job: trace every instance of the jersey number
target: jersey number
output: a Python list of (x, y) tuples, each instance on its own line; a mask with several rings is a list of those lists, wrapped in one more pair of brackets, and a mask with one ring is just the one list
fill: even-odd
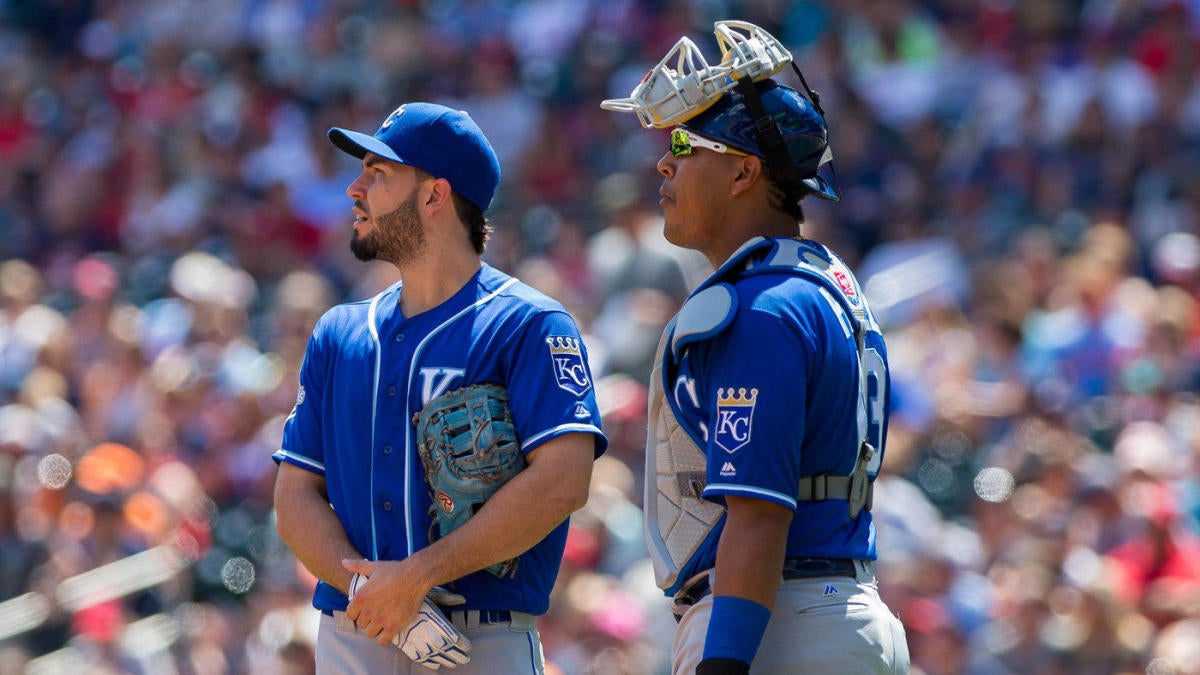
[(881, 354), (874, 348), (866, 348), (862, 362), (866, 384), (864, 397), (860, 398), (859, 407), (860, 423), (865, 423), (866, 429), (865, 438), (876, 450), (868, 465), (868, 472), (872, 477), (876, 476), (880, 468), (883, 454), (885, 407), (887, 398), (888, 376), (887, 367)]

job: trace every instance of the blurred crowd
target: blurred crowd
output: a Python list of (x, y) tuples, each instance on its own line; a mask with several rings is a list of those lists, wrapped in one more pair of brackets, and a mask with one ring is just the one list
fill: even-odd
[(927, 675), (1200, 674), (1200, 170), (1200, 3), (1195, 0), (389, 0), (0, 0), (0, 673), (311, 673), (317, 613), (308, 605), (314, 580), (276, 538), (271, 499), (277, 449), (311, 325), (333, 303), (370, 296), (396, 278), (389, 265), (357, 263), (347, 251), (352, 218), (344, 189), (358, 169), (324, 139), (330, 125), (372, 130), (402, 100), (432, 100), (468, 109), (496, 145), (503, 173), (486, 260), (563, 301), (584, 330), (611, 450), (597, 463), (591, 501), (574, 519), (551, 611), (540, 620), (549, 673), (663, 674), (673, 623), (652, 581), (640, 533), (646, 377), (661, 327), (706, 270), (706, 262), (661, 241), (654, 168), (667, 137), (598, 107), (601, 99), (624, 95), (682, 34), (716, 57), (712, 21), (736, 17), (762, 25), (790, 47), (828, 112), (841, 204), (806, 204), (805, 234), (834, 246), (860, 274), (890, 342), (893, 415), (875, 501), (881, 591), (907, 627), (915, 672)]

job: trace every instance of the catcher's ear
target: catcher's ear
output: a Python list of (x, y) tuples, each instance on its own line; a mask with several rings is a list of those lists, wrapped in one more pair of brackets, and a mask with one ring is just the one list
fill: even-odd
[(739, 194), (749, 189), (763, 174), (763, 162), (756, 156), (751, 155), (739, 158), (736, 164), (737, 170), (732, 181), (731, 189), (733, 194)]

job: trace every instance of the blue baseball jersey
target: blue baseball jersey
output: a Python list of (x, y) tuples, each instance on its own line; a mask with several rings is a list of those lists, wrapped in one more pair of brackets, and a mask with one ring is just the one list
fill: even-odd
[[(796, 501), (800, 478), (820, 474), (847, 476), (854, 470), (863, 436), (877, 451), (868, 468), (872, 480), (882, 460), (887, 423), (887, 356), (883, 337), (866, 307), (857, 283), (832, 252), (815, 242), (785, 239), (790, 256), (820, 256), (835, 263), (836, 286), (824, 285), (781, 264), (764, 264), (765, 260), (781, 258), (779, 240), (765, 239), (739, 252), (708, 281), (731, 287), (734, 309), (718, 331), (685, 347), (673, 367), (663, 367), (663, 389), (680, 424), (706, 455), (706, 483), (700, 497), (721, 504), (729, 495), (764, 499), (794, 510), (786, 547), (786, 557), (815, 557), (875, 560), (875, 532), (869, 509), (850, 519), (846, 500)], [(714, 565), (723, 519), (680, 571), (680, 582)], [(866, 316), (862, 368), (847, 297), (863, 309)], [(866, 383), (860, 390), (860, 369)]]
[[(353, 546), (371, 560), (401, 560), (429, 544), (436, 525), (430, 514), (430, 491), (417, 450), (413, 415), (432, 399), (448, 391), (479, 382), (505, 386), (521, 450), (527, 453), (559, 435), (580, 432), (594, 435), (596, 457), (606, 449), (586, 354), (576, 324), (561, 304), (486, 264), (462, 289), (441, 305), (409, 318), (400, 313), (400, 282), (370, 300), (343, 304), (330, 309), (316, 324), (306, 350), (295, 408), (285, 424), (282, 447), (273, 457), (324, 476), (329, 498)], [(568, 528), (566, 521), (519, 559), (515, 577), (501, 579), (481, 570), (451, 584), (468, 599), (464, 609), (492, 609), (543, 614), (562, 559)], [(314, 594), (313, 606), (323, 610), (344, 610), (348, 599), (339, 591), (321, 581)]]

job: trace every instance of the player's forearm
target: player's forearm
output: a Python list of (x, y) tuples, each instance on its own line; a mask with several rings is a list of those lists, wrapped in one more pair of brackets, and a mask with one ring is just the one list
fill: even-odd
[(706, 675), (748, 673), (769, 622), (786, 552), (786, 536), (792, 513), (781, 506), (760, 500), (729, 497), (727, 501), (728, 510), (727, 519), (718, 545), (713, 602), (703, 653), (697, 672)]
[(280, 516), (280, 536), (297, 558), (313, 575), (343, 592), (347, 593), (352, 575), (342, 567), (341, 560), (361, 558), (362, 554), (350, 544), (338, 519), (327, 503), (322, 507), (316, 504), (296, 515), (288, 517), (286, 527), (284, 517)]
[(341, 560), (349, 558), (362, 558), (361, 554), (348, 540), (344, 528), (325, 497), (306, 483), (288, 479), (282, 471), (275, 490), (275, 506), (278, 532), (282, 540), (299, 560), (313, 575), (344, 592), (348, 591), (351, 574), (342, 567)]
[(716, 577), (713, 589), (714, 595), (734, 596), (752, 600), (772, 609), (781, 574), (786, 550), (787, 531), (793, 514), (784, 508), (761, 500), (730, 497), (727, 501), (730, 507), (717, 549)]
[(576, 433), (557, 438), (537, 449), (538, 457), (494, 494), (471, 519), (449, 535), (415, 554), (433, 586), (446, 583), (499, 562), (511, 559), (529, 550), (586, 503), (594, 455), (594, 438), (589, 434)]

